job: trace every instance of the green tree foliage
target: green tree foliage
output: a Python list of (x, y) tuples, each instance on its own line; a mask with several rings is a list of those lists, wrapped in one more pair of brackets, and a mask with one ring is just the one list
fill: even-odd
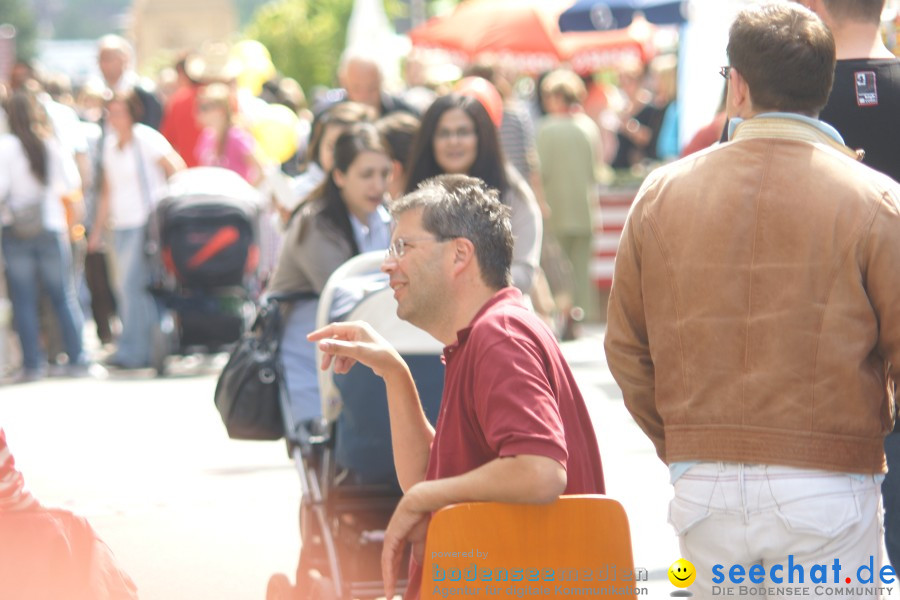
[(316, 85), (333, 85), (340, 56), (345, 42), (347, 27), (354, 0), (276, 0), (259, 8), (245, 31), (246, 38), (258, 40), (270, 50), (273, 62), (280, 73), (295, 79), (308, 91)]
[(36, 54), (36, 23), (34, 14), (27, 0), (0, 0), (0, 24), (12, 24), (16, 30), (16, 52), (18, 57), (25, 60), (32, 60)]

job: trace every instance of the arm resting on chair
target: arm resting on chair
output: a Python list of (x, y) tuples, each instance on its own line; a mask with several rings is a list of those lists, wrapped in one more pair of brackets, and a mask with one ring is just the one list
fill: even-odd
[(567, 479), (565, 469), (561, 464), (550, 458), (533, 455), (520, 455), (512, 457), (498, 458), (467, 473), (454, 477), (420, 482), (408, 489), (398, 505), (386, 530), (382, 558), (382, 569), (387, 597), (391, 597), (396, 580), (404, 547), (407, 542), (414, 544), (413, 551), (416, 560), (421, 561), (428, 518), (431, 513), (450, 504), (473, 501), (486, 501), (540, 504), (552, 502), (565, 490)]

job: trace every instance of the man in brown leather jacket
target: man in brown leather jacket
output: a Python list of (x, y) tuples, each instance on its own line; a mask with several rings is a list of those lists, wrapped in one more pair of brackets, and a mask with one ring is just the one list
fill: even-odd
[(610, 369), (622, 389), (626, 406), (669, 466), (674, 489), (669, 518), (679, 536), (682, 554), (696, 566), (695, 596), (708, 597), (716, 585), (737, 596), (740, 587), (797, 588), (811, 596), (827, 596), (827, 585), (860, 586), (849, 594), (858, 598), (874, 597), (894, 576), (882, 570), (880, 484), (885, 466), (882, 440), (892, 426), (892, 399), (888, 393), (889, 364), (900, 364), (900, 200), (900, 188), (891, 179), (859, 163), (834, 129), (815, 118), (830, 96), (836, 52), (831, 34), (813, 13), (795, 3), (754, 6), (741, 12), (731, 28), (726, 68), (731, 140), (657, 170), (645, 180), (628, 217), (617, 256), (605, 344)]

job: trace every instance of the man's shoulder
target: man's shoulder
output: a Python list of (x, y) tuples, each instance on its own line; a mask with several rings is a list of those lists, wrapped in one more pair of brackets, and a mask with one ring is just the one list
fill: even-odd
[[(754, 151), (748, 144), (758, 144), (760, 156), (765, 152), (772, 156), (772, 144), (785, 144), (785, 149), (809, 142), (788, 139), (768, 138), (756, 138), (731, 142), (721, 143), (663, 166), (651, 172), (642, 184), (636, 198), (642, 206), (642, 212), (647, 210), (648, 203), (659, 201), (661, 197), (667, 199), (676, 199), (684, 196), (680, 192), (686, 189), (692, 197), (697, 185), (706, 185), (712, 181), (720, 181), (723, 173), (736, 173), (728, 165), (750, 164), (749, 155)], [(880, 202), (885, 196), (900, 197), (900, 185), (889, 177), (841, 151), (824, 143), (813, 143), (815, 161), (806, 160), (804, 168), (798, 171), (798, 181), (804, 177), (827, 181), (837, 189), (855, 189), (854, 196), (862, 202)], [(790, 169), (790, 163), (779, 161), (784, 169)]]
[(822, 110), (821, 118), (825, 120), (841, 117), (841, 111), (850, 110), (854, 112), (876, 106), (887, 104), (891, 106), (900, 105), (900, 59), (879, 58), (877, 59), (845, 59), (836, 62), (834, 84), (826, 106)]
[(712, 172), (720, 172), (720, 163), (730, 161), (733, 151), (728, 149), (729, 143), (723, 144), (717, 144), (658, 167), (651, 171), (643, 180), (636, 195), (636, 199), (644, 197), (667, 182), (676, 181), (682, 178), (694, 182), (703, 181), (699, 174), (708, 170)]
[(577, 134), (580, 130), (579, 124), (574, 117), (565, 117), (556, 115), (548, 114), (539, 121), (539, 130), (548, 133), (553, 133), (557, 135), (568, 135)]
[(879, 197), (886, 193), (897, 195), (900, 190), (900, 185), (894, 179), (859, 160), (855, 160), (833, 148), (827, 147), (819, 147), (821, 156), (825, 160), (820, 160), (819, 167), (814, 172), (814, 176), (828, 178), (833, 181), (866, 189), (871, 192), (873, 196)]
[(398, 112), (405, 112), (414, 116), (419, 117), (421, 116), (420, 111), (404, 100), (402, 96), (395, 94), (384, 92), (382, 95), (382, 102), (383, 116), (387, 114)]
[(468, 344), (478, 351), (496, 349), (499, 345), (520, 346), (524, 344), (542, 346), (554, 340), (552, 333), (540, 319), (519, 300), (505, 299), (492, 305), (473, 323), (469, 336)]
[(145, 101), (151, 99), (158, 102), (156, 83), (151, 79), (145, 77), (141, 77), (137, 79), (133, 88), (136, 94), (141, 97), (142, 101)]
[(876, 58), (854, 59), (840, 59), (835, 62), (835, 73), (848, 73), (867, 70), (880, 70), (886, 72), (891, 72), (900, 74), (900, 58), (895, 57), (891, 58)]

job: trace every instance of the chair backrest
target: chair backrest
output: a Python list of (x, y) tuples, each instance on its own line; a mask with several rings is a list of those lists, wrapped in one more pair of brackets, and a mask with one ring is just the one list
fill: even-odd
[(529, 505), (486, 502), (458, 504), (444, 508), (433, 515), (428, 530), (424, 559), (421, 598), (445, 597), (459, 594), (485, 596), (501, 594), (505, 597), (576, 595), (571, 590), (591, 588), (591, 595), (633, 596), (639, 581), (646, 581), (646, 571), (634, 569), (629, 526), (623, 507), (615, 500), (599, 495), (563, 496), (550, 505)]

